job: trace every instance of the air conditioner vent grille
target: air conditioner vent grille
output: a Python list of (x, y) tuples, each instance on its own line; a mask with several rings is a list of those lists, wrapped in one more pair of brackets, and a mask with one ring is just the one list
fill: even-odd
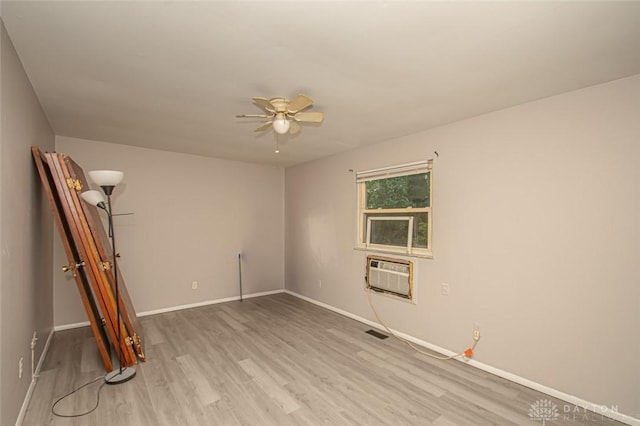
[(400, 259), (393, 259), (375, 256), (367, 256), (367, 289), (371, 289), (375, 291), (379, 291), (412, 300), (413, 275), (413, 262)]

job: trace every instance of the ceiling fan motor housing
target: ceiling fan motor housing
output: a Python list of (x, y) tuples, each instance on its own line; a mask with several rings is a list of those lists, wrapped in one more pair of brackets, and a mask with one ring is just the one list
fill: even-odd
[(271, 106), (272, 104), (275, 109), (275, 113), (287, 113), (287, 108), (289, 104), (289, 100), (285, 98), (275, 98), (270, 100)]

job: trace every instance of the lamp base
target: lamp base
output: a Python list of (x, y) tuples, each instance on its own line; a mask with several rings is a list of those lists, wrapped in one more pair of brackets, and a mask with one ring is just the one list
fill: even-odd
[(114, 385), (123, 383), (128, 381), (132, 379), (136, 374), (135, 368), (131, 367), (124, 367), (121, 372), (119, 368), (109, 373), (105, 376), (105, 380), (106, 384)]

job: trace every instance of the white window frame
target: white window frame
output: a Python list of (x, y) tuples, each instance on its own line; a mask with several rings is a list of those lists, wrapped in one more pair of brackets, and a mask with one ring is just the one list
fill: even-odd
[[(372, 221), (407, 221), (408, 223), (407, 240), (406, 253), (411, 253), (413, 240), (413, 224), (414, 216), (389, 216), (387, 217), (367, 217), (366, 240), (366, 246), (368, 249), (372, 249), (384, 250), (387, 246), (384, 245), (374, 244), (371, 243), (371, 235)], [(379, 210), (374, 210), (377, 212)]]
[[(432, 226), (433, 182), (432, 159), (418, 162), (358, 172), (356, 174), (357, 198), (358, 202), (357, 211), (357, 222), (356, 249), (402, 254), (417, 257), (432, 258)], [(370, 181), (430, 172), (430, 205), (426, 207), (416, 207), (385, 209), (366, 209), (366, 183)], [(409, 231), (407, 247), (373, 244), (371, 242), (371, 220), (409, 220)], [(412, 247), (413, 231), (413, 217), (408, 215), (427, 212), (427, 248), (418, 248)], [(377, 217), (367, 217), (372, 214), (390, 214), (393, 216)]]

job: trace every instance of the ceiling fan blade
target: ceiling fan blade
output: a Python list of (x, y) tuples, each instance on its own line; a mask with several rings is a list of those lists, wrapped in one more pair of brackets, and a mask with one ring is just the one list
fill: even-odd
[(276, 109), (273, 105), (268, 99), (259, 97), (254, 97), (255, 98), (252, 98), (253, 102), (261, 107), (267, 111), (272, 113), (276, 111)]
[(288, 114), (294, 114), (306, 108), (310, 107), (313, 103), (312, 99), (303, 94), (299, 94), (296, 98), (289, 102), (287, 109)]
[(265, 123), (253, 131), (255, 132), (259, 132), (267, 130), (272, 127), (272, 122), (267, 122)]
[(290, 121), (290, 128), (289, 133), (292, 135), (294, 135), (300, 132), (301, 130), (301, 126), (294, 121)]
[(295, 121), (302, 122), (321, 123), (323, 120), (323, 116), (324, 116), (323, 112), (297, 112), (293, 117)]
[(241, 115), (236, 115), (236, 118), (272, 118), (273, 116), (274, 115), (256, 114), (239, 114)]

